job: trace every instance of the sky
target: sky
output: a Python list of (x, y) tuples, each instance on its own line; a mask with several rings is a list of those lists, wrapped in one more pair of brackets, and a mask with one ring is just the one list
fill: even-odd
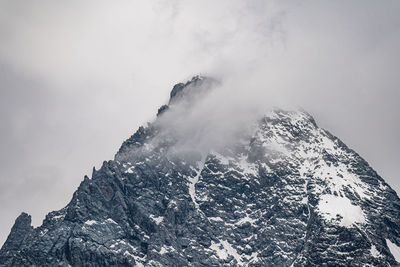
[[(112, 159), (122, 142), (135, 132), (138, 127), (155, 118), (157, 109), (168, 101), (169, 93), (174, 84), (185, 81), (198, 74), (211, 76), (223, 82), (228, 90), (221, 101), (221, 107), (237, 107), (243, 114), (250, 110), (274, 107), (302, 107), (314, 116), (318, 124), (338, 137), (363, 157), (399, 193), (400, 181), (396, 166), (400, 163), (400, 108), (398, 104), (400, 97), (400, 2), (395, 0), (376, 1), (362, 0), (316, 1), (212, 0), (144, 0), (126, 1), (85, 0), (57, 1), (47, 0), (29, 1), (1, 0), (0, 8), (0, 243), (4, 242), (17, 216), (23, 211), (31, 213), (34, 226), (40, 225), (46, 213), (66, 206), (85, 174), (89, 176), (94, 165), (98, 169), (104, 160)], [(231, 115), (226, 108), (224, 119), (237, 121), (246, 117)]]

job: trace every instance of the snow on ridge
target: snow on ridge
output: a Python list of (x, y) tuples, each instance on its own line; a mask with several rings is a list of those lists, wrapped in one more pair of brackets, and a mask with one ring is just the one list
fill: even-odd
[[(356, 223), (360, 223), (362, 224), (366, 222), (366, 219), (362, 210), (361, 207), (352, 204), (348, 198), (341, 197), (333, 195), (326, 194), (320, 196), (320, 200), (317, 207), (322, 217), (327, 221), (332, 221), (337, 222), (340, 226), (349, 227)], [(337, 217), (339, 214), (340, 218)]]
[(342, 163), (339, 163), (338, 166), (329, 165), (323, 161), (319, 161), (318, 168), (314, 170), (315, 175), (326, 182), (328, 187), (330, 188), (332, 192), (335, 192), (341, 196), (345, 188), (357, 194), (362, 199), (368, 199), (371, 197), (365, 193), (368, 191), (366, 184), (362, 182), (360, 178), (356, 175), (348, 171), (346, 166)]
[[(329, 188), (331, 192), (344, 197), (346, 191), (350, 191), (361, 199), (359, 200), (370, 199), (374, 196), (370, 189), (369, 185), (362, 181), (359, 176), (350, 170), (348, 164), (344, 164), (342, 161), (343, 157), (347, 159), (349, 155), (336, 145), (335, 141), (330, 138), (323, 129), (318, 129), (312, 133), (312, 142), (308, 143), (304, 141), (300, 142), (297, 150), (293, 151), (293, 156), (303, 161), (300, 166), (299, 172), (302, 177), (312, 176), (316, 179), (323, 181), (323, 185), (319, 183), (316, 188), (319, 192), (315, 193), (322, 193), (325, 189)], [(327, 162), (322, 156), (323, 150), (337, 159), (337, 163), (333, 164), (331, 162)]]
[(386, 239), (386, 242), (391, 254), (392, 254), (396, 261), (400, 263), (400, 247), (396, 245), (396, 244), (392, 242), (388, 239)]

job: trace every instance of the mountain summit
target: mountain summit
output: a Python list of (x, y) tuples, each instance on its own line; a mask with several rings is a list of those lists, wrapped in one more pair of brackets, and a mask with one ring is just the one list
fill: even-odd
[(304, 111), (287, 111), (276, 109), (242, 127), (248, 129), (237, 135), (234, 141), (205, 150), (193, 145), (197, 135), (207, 134), (210, 130), (195, 129), (190, 136), (184, 135), (178, 126), (181, 118), (173, 114), (190, 113), (190, 108), (195, 108), (194, 99), (207, 95), (217, 82), (209, 78), (195, 77), (189, 82), (175, 85), (171, 93), (169, 103), (159, 109), (157, 119), (146, 127), (142, 127), (122, 144), (114, 160), (106, 161), (99, 170), (94, 170), (91, 178), (85, 177), (66, 208), (48, 213), (40, 227), (32, 228), (29, 214), (22, 213), (17, 219), (7, 240), (0, 251), (0, 266), (397, 266), (400, 261), (400, 201), (394, 190), (356, 153), (327, 131), (318, 127), (313, 118)]

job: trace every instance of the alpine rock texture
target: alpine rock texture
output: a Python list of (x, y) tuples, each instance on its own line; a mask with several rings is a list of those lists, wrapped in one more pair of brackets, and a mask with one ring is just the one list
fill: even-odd
[(255, 122), (248, 133), (238, 136), (237, 141), (223, 147), (202, 151), (176, 149), (180, 137), (163, 129), (162, 119), (184, 101), (190, 107), (192, 102), (208, 93), (217, 82), (211, 79), (197, 76), (186, 83), (174, 85), (169, 103), (159, 109), (156, 121), (140, 128), (121, 146), (114, 160), (105, 162), (99, 170), (94, 170), (91, 178), (85, 177), (66, 208), (48, 213), (40, 227), (32, 228), (29, 214), (23, 213), (17, 218), (0, 253), (0, 266), (398, 266), (400, 261), (400, 201), (394, 190), (356, 153), (327, 131), (318, 127), (313, 118), (304, 111), (287, 111), (274, 109)]

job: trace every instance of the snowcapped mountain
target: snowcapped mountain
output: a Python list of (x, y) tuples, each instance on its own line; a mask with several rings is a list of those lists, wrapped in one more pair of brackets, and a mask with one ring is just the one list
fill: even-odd
[(189, 112), (193, 102), (207, 94), (218, 82), (208, 78), (194, 77), (190, 82), (174, 85), (169, 103), (159, 109), (157, 119), (152, 123), (138, 129), (121, 147), (113, 160), (105, 162), (99, 170), (94, 170), (91, 178), (85, 177), (66, 208), (48, 213), (41, 226), (33, 229), (30, 216), (24, 213), (18, 217), (7, 240), (0, 251), (0, 265), (5, 266), (305, 266), (397, 266), (400, 261), (400, 201), (395, 192), (360, 156), (327, 131), (318, 127), (313, 118), (304, 111), (272, 110), (253, 123), (243, 126), (243, 131), (237, 134), (234, 142), (206, 150), (187, 142), (197, 143), (198, 129), (183, 141), (181, 128), (177, 128), (180, 122), (172, 119), (175, 112)]

